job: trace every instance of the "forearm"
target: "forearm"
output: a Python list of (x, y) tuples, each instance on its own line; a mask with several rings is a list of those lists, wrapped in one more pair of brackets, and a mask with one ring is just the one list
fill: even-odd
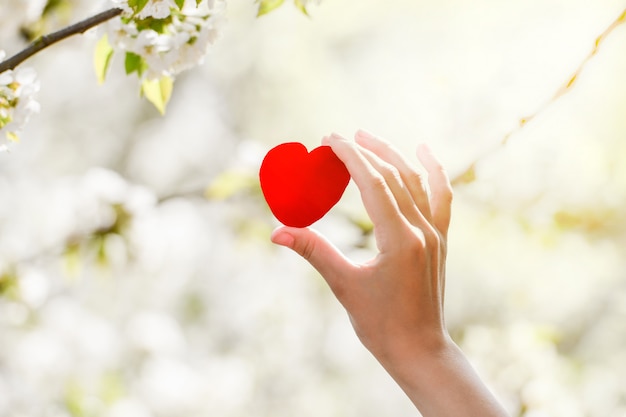
[(381, 363), (405, 392), (424, 417), (509, 417), (506, 412), (487, 388), (478, 376), (463, 353), (452, 340), (449, 339), (426, 351), (416, 352), (402, 352), (380, 360)]

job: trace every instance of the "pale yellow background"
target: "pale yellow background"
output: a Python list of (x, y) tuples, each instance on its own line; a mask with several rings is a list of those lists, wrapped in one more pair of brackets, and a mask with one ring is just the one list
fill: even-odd
[[(451, 333), (513, 416), (618, 417), (626, 416), (626, 167), (626, 24), (615, 29), (579, 74), (573, 87), (557, 101), (549, 102), (593, 49), (595, 40), (624, 10), (623, 1), (498, 0), (461, 1), (325, 0), (305, 18), (290, 4), (257, 20), (252, 1), (231, 1), (222, 37), (203, 65), (180, 76), (165, 118), (139, 97), (136, 80), (123, 75), (123, 59), (115, 57), (106, 85), (97, 87), (91, 61), (97, 35), (73, 38), (31, 59), (41, 78), (41, 114), (31, 119), (19, 145), (0, 157), (0, 274), (15, 274), (20, 289), (0, 296), (0, 416), (246, 416), (417, 416), (411, 404), (353, 335), (347, 317), (315, 272), (295, 255), (268, 243), (269, 232), (275, 225), (255, 187), (256, 170), (265, 151), (283, 141), (299, 140), (312, 147), (332, 131), (349, 136), (362, 127), (389, 139), (411, 158), (418, 142), (429, 143), (454, 177), (477, 160), (475, 182), (457, 186), (449, 246), (447, 317)], [(365, 217), (353, 183), (338, 206), (316, 226), (355, 260), (372, 256), (373, 244), (353, 223)], [(209, 184), (234, 184), (222, 176), (225, 172), (241, 181), (241, 190), (226, 201), (207, 200), (202, 194)], [(92, 233), (120, 220), (111, 205), (121, 205), (133, 220), (103, 240)], [(520, 130), (520, 119), (544, 109)], [(20, 43), (0, 46), (15, 53)], [(507, 146), (497, 145), (512, 130)]]

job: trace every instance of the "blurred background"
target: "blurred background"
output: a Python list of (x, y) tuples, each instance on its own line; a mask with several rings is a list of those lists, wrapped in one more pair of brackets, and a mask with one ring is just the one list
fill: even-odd
[[(626, 23), (615, 28), (557, 101), (550, 101), (592, 51), (597, 37), (621, 15), (626, 4), (616, 0), (577, 1), (553, 0), (499, 1), (325, 0), (305, 17), (290, 3), (258, 20), (252, 0), (228, 1), (228, 21), (204, 65), (179, 76), (165, 118), (138, 94), (137, 79), (123, 75), (123, 59), (114, 57), (106, 84), (98, 86), (91, 62), (97, 34), (72, 38), (39, 54), (26, 64), (37, 69), (41, 82), (41, 113), (32, 118), (22, 135), (22, 142), (0, 157), (0, 417), (56, 417), (283, 416), (418, 416), (407, 398), (356, 339), (346, 315), (316, 272), (295, 254), (270, 244), (268, 235), (276, 225), (258, 189), (257, 171), (265, 152), (281, 142), (298, 140), (313, 148), (331, 131), (350, 136), (360, 127), (389, 139), (412, 159), (417, 143), (428, 142), (453, 177), (457, 176), (449, 248), (446, 311), (450, 332), (512, 416), (626, 417), (626, 55)], [(314, 224), (354, 260), (367, 259), (375, 254), (370, 225), (352, 183), (341, 201), (325, 218)], [(4, 26), (0, 45), (10, 56), (24, 46), (10, 26)], [(78, 1), (68, 23), (89, 16), (98, 7)], [(10, 11), (2, 5), (2, 19), (10, 21)], [(520, 120), (539, 112), (520, 128)]]

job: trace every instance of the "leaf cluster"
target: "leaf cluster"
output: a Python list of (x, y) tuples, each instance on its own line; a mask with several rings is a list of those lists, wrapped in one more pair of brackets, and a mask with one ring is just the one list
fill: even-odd
[[(275, 10), (284, 4), (285, 0), (255, 0), (258, 4), (258, 8), (257, 17), (267, 14)], [(294, 0), (294, 4), (299, 11), (308, 16), (309, 15), (304, 2), (301, 0)]]
[[(129, 7), (133, 10), (134, 14), (135, 15), (141, 12), (145, 7), (148, 4), (149, 0), (129, 0), (128, 3)], [(175, 4), (181, 12), (185, 4), (185, 0), (174, 0)], [(202, 0), (195, 0), (197, 6), (199, 6)]]

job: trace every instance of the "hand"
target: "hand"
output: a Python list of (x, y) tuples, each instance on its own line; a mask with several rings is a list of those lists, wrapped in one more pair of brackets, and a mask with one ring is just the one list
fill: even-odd
[(420, 175), (390, 144), (359, 130), (355, 137), (356, 143), (336, 135), (323, 139), (345, 164), (359, 189), (367, 212), (374, 224), (374, 231), (379, 253), (375, 258), (363, 264), (356, 264), (345, 258), (332, 244), (312, 230), (283, 228), (276, 230), (272, 236), (273, 242), (289, 246), (304, 257), (318, 270), (347, 311), (360, 340), (377, 358), (384, 359), (403, 346), (436, 345), (445, 341), (443, 310), (445, 239), (449, 225), (452, 190), (444, 170), (425, 146), (419, 148), (418, 156), (429, 173), (428, 177), (432, 194), (429, 198)]
[[(366, 132), (358, 131), (353, 142), (334, 134), (323, 140), (345, 164), (359, 190), (365, 207), (374, 225), (374, 233), (379, 253), (370, 261), (359, 264), (350, 261), (322, 236), (313, 230), (281, 227), (274, 231), (271, 238), (274, 243), (289, 247), (305, 258), (324, 278), (339, 301), (347, 311), (358, 337), (405, 391), (424, 416), (502, 416), (503, 411), (484, 387), (448, 334), (445, 326), (443, 309), (445, 276), (446, 239), (451, 215), (452, 189), (445, 171), (426, 146), (419, 146), (417, 155), (428, 174), (429, 195), (422, 177), (392, 145)], [(474, 401), (477, 408), (471, 408)]]

